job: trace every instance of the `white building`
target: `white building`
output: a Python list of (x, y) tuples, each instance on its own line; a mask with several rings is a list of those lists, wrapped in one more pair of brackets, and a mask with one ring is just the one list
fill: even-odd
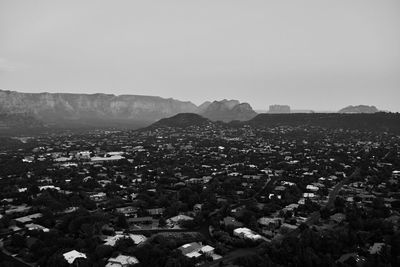
[(306, 189), (311, 191), (314, 192), (318, 191), (320, 189), (316, 186), (312, 185), (307, 185)]

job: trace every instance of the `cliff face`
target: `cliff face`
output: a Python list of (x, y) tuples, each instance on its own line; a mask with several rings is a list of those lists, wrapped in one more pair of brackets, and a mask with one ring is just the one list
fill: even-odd
[(122, 123), (130, 122), (147, 124), (165, 117), (169, 117), (179, 113), (192, 112), (197, 112), (197, 106), (190, 102), (184, 102), (172, 99), (166, 99), (159, 97), (149, 96), (123, 95), (117, 96), (109, 94), (58, 94), (44, 93), (36, 94), (7, 91), (0, 90), (0, 113), (5, 113), (9, 114), (22, 113), (30, 114), (36, 118), (48, 123), (61, 124), (81, 124), (90, 123), (94, 125), (99, 124), (102, 126), (112, 125), (117, 122)]
[(167, 99), (155, 96), (123, 95), (118, 96), (110, 94), (72, 94), (50, 93), (22, 93), (11, 91), (0, 90), (0, 114), (26, 114), (50, 127), (87, 127), (91, 128), (104, 127), (112, 127), (137, 128), (144, 127), (163, 118), (167, 118), (180, 113), (196, 113), (214, 121), (218, 120), (228, 122), (234, 120), (238, 120), (242, 121), (251, 119), (258, 114), (246, 103), (241, 103), (236, 100), (227, 100), (207, 102), (198, 107), (190, 102), (185, 102), (169, 98)]
[(248, 103), (241, 103), (236, 100), (224, 100), (220, 101), (215, 101), (209, 104), (202, 110), (200, 112), (201, 115), (211, 120), (216, 121), (222, 121), (227, 122), (235, 120), (243, 121), (251, 119), (257, 115), (257, 114)]

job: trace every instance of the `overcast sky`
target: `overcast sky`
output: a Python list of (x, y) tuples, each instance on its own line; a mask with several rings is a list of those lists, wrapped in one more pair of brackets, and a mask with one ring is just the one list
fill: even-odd
[(384, 110), (400, 111), (400, 0), (278, 0), (274, 1), (236, 0), (134, 0), (84, 1), (0, 0), (0, 88), (25, 92), (52, 92), (97, 93), (156, 95), (190, 101), (199, 104), (206, 100), (235, 99), (249, 103), (256, 109), (264, 109), (271, 104), (288, 104), (297, 109), (336, 110), (351, 104), (370, 104)]

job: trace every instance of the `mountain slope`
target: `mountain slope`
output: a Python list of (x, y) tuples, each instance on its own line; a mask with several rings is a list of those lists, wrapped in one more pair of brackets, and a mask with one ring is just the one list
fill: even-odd
[(46, 129), (46, 125), (42, 122), (33, 117), (28, 114), (24, 114), (22, 113), (18, 114), (14, 114), (0, 113), (0, 135), (13, 134), (17, 134), (21, 133), (30, 134), (41, 131)]

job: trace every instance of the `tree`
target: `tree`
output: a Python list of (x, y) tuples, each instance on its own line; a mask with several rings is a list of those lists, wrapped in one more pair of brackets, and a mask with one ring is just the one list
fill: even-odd
[(161, 217), (159, 220), (158, 226), (160, 227), (164, 227), (168, 224), (167, 223), (164, 217)]
[(126, 229), (127, 228), (129, 227), (128, 223), (124, 214), (119, 214), (117, 218), (116, 225), (117, 227)]

